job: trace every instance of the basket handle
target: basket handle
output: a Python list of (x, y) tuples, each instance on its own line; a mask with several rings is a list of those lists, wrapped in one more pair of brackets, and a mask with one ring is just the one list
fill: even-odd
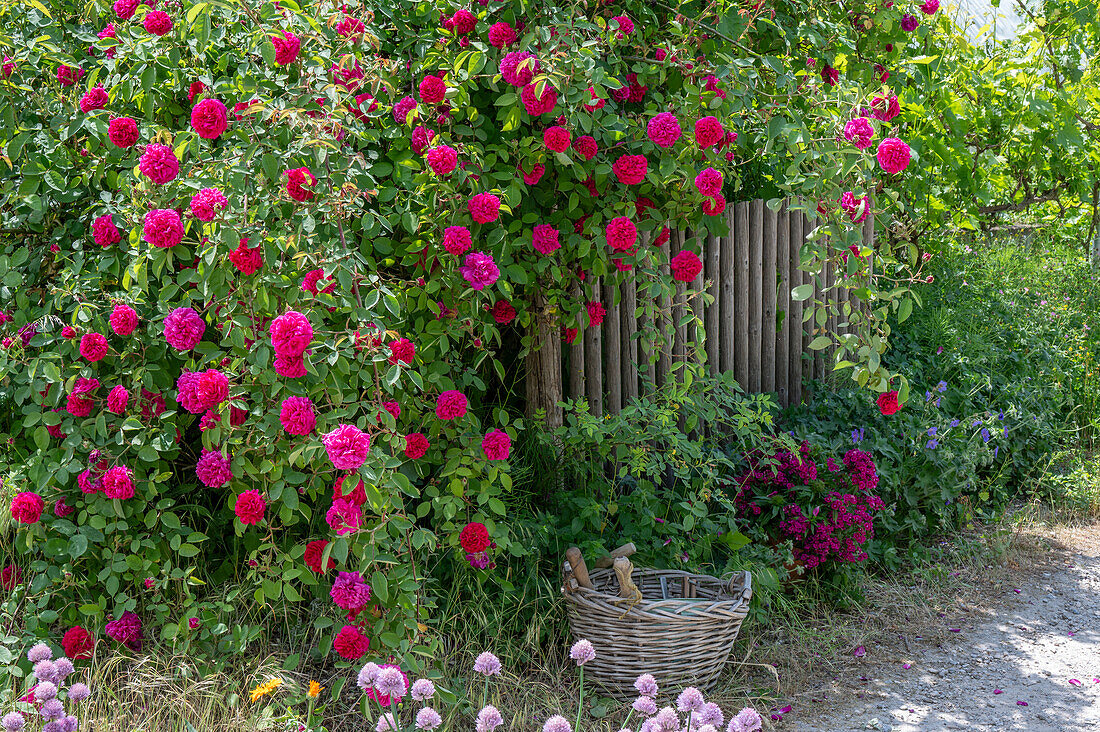
[[(752, 596), (752, 587), (751, 572), (747, 571), (734, 573), (730, 578), (726, 584), (727, 590), (730, 595), (736, 597), (739, 593), (742, 600), (746, 602), (750, 601)], [(737, 586), (738, 579), (742, 579), (740, 591)]]
[(580, 586), (593, 591), (595, 588), (590, 579), (583, 556), (579, 548), (574, 546), (566, 550), (565, 556), (571, 567), (575, 578)]

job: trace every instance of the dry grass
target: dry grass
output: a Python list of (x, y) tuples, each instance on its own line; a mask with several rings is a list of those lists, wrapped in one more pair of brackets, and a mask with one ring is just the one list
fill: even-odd
[(263, 705), (251, 704), (248, 692), (257, 685), (274, 677), (282, 678), (284, 692), (296, 689), (301, 694), (302, 679), (282, 671), (276, 657), (270, 656), (237, 669), (231, 674), (223, 672), (203, 675), (187, 658), (150, 655), (133, 658), (118, 654), (98, 659), (88, 672), (89, 683), (95, 691), (82, 712), (82, 728), (103, 732), (236, 732), (280, 729), (272, 720), (270, 710), (265, 714)]

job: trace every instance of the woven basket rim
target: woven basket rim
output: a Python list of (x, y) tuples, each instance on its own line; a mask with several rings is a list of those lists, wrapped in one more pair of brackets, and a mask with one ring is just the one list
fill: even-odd
[[(734, 572), (721, 578), (678, 570), (635, 568), (631, 575), (658, 576), (664, 575), (679, 579), (692, 577), (697, 583), (716, 584), (720, 586), (720, 595), (716, 598), (686, 598), (644, 599), (629, 605), (619, 596), (597, 590), (580, 587), (564, 595), (574, 611), (613, 616), (617, 619), (653, 622), (698, 622), (702, 621), (721, 622), (724, 616), (737, 616), (742, 619), (752, 594), (751, 573), (747, 571)], [(609, 569), (597, 569), (590, 574), (594, 578), (601, 578), (613, 572)]]

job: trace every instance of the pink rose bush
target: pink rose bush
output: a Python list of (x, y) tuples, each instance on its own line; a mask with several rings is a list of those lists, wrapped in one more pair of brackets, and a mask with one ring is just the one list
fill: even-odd
[[(0, 176), (11, 228), (44, 232), (41, 251), (18, 242), (20, 287), (0, 296), (1, 401), (14, 405), (0, 420), (32, 474), (57, 473), (48, 490), (16, 492), (19, 531), (55, 531), (58, 517), (40, 507), (65, 505), (66, 518), (93, 537), (99, 521), (126, 521), (125, 552), (96, 539), (78, 558), (87, 578), (131, 561), (138, 587), (145, 577), (164, 587), (163, 565), (201, 570), (232, 550), (281, 589), (265, 602), (309, 594), (332, 605), (331, 655), (347, 660), (394, 651), (384, 643), (425, 588), (403, 558), (432, 556), (468, 523), (491, 527), (491, 535), (461, 571), (488, 571), (513, 541), (506, 516), (494, 515), (521, 422), (503, 420), (493, 385), (519, 383), (507, 354), (532, 344), (537, 324), (573, 344), (613, 315), (602, 287), (635, 281), (657, 297), (692, 291), (703, 273), (697, 244), (669, 242), (672, 231), (725, 237), (727, 207), (746, 197), (744, 163), (787, 154), (770, 136), (769, 119), (802, 119), (789, 108), (764, 110), (755, 103), (735, 48), (654, 6), (570, 7), (576, 21), (513, 12), (513, 6), (428, 7), (396, 36), (361, 8), (338, 8), (330, 19), (305, 6), (256, 17), (238, 5), (119, 1), (92, 6), (79, 34), (61, 17), (41, 20), (63, 49), (41, 70), (14, 52), (2, 74), (42, 95), (42, 104), (13, 106), (15, 129), (40, 131), (4, 148), (12, 163)], [(835, 68), (827, 105), (819, 73), (800, 57), (783, 95), (810, 119), (800, 131), (813, 152), (796, 172), (845, 235), (892, 200), (875, 186), (903, 186), (917, 168), (896, 94), (904, 62), (881, 58), (894, 75), (865, 92)], [(178, 620), (158, 603), (140, 603), (130, 616), (75, 617), (76, 608), (124, 603), (125, 581), (116, 592), (50, 585), (64, 620), (111, 627), (123, 644)], [(400, 562), (384, 567), (391, 595), (376, 614), (360, 605), (343, 606), (292, 570), (375, 573), (377, 566), (351, 567), (370, 542)], [(414, 511), (413, 550), (378, 527)], [(463, 491), (439, 490), (431, 480), (446, 468), (462, 476)], [(246, 556), (269, 533), (273, 548), (263, 557)], [(204, 589), (188, 586), (180, 598), (196, 606)], [(768, 81), (788, 73), (750, 61)], [(578, 58), (600, 58), (593, 74)], [(845, 164), (819, 170), (832, 155)], [(339, 476), (348, 487), (328, 493)], [(902, 11), (882, 9), (898, 24)]]

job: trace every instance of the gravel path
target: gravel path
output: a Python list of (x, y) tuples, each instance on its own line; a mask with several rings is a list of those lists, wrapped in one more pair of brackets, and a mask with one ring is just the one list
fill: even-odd
[(1005, 590), (1005, 597), (992, 599), (998, 608), (964, 620), (948, 619), (955, 643), (934, 644), (908, 638), (909, 649), (897, 656), (892, 652), (868, 648), (854, 679), (836, 680), (831, 687), (818, 689), (811, 695), (830, 704), (814, 704), (806, 697), (780, 725), (780, 729), (821, 732), (846, 732), (850, 730), (890, 730), (894, 732), (932, 732), (938, 730), (983, 730), (1045, 732), (1100, 730), (1100, 555), (1074, 552), (1063, 566), (1037, 573), (1032, 583)]

